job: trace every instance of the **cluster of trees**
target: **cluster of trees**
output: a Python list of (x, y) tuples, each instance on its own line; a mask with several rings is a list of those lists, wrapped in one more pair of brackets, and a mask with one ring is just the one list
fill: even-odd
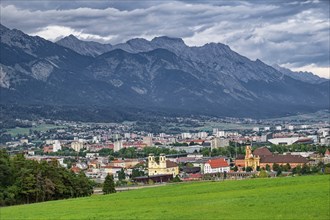
[(49, 162), (44, 161), (40, 162), (25, 159), (24, 155), (20, 154), (10, 157), (5, 150), (0, 150), (0, 206), (5, 206), (9, 205), (22, 204), (70, 198), (88, 196), (93, 193), (93, 182), (87, 178), (83, 172), (79, 173), (78, 175), (60, 166), (56, 160)]
[(229, 146), (227, 147), (215, 148), (211, 150), (210, 148), (206, 148), (206, 147), (201, 149), (199, 153), (203, 154), (203, 156), (213, 156), (211, 157), (220, 156), (235, 157), (236, 154), (245, 154), (245, 148), (243, 147), (237, 147), (237, 148), (234, 146)]

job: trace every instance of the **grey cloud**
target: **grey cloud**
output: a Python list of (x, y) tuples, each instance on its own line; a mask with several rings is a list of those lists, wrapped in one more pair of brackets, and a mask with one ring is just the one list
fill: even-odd
[(67, 27), (79, 32), (99, 36), (96, 40), (105, 42), (106, 37), (111, 36), (110, 43), (115, 44), (137, 37), (152, 37), (164, 35), (183, 38), (192, 45), (195, 44), (200, 45), (211, 41), (225, 43), (238, 52), (252, 59), (260, 59), (270, 64), (274, 63), (283, 64), (289, 63), (297, 67), (314, 63), (320, 66), (329, 67), (329, 1), (269, 1), (137, 1), (72, 1), (68, 2), (58, 1), (44, 1), (42, 5), (35, 1), (26, 2), (3, 0), (1, 4), (1, 22), (11, 28), (16, 28), (28, 33), (35, 33), (52, 25)]

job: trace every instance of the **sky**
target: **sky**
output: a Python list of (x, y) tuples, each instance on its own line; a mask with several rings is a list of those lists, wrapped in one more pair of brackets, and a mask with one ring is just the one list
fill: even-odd
[(1, 0), (0, 7), (0, 13), (1, 23), (10, 28), (15, 28), (31, 35), (37, 35), (51, 41), (55, 41), (61, 38), (72, 34), (83, 40), (90, 40), (114, 44), (121, 43), (133, 38), (144, 38), (150, 40), (157, 36), (181, 37), (188, 46), (201, 46), (207, 43), (216, 42), (227, 44), (230, 48), (252, 60), (259, 59), (268, 64), (278, 64), (296, 71), (309, 71), (326, 78), (330, 78), (330, 4), (328, 0), (264, 0), (230, 1), (226, 0), (212, 1), (191, 1), (185, 0), (173, 1), (165, 0), (159, 1), (155, 0), (135, 1), (130, 0), (112, 1), (87, 0), (83, 1), (57, 1), (45, 0), (41, 1), (35, 0), (24, 1), (14, 0)]

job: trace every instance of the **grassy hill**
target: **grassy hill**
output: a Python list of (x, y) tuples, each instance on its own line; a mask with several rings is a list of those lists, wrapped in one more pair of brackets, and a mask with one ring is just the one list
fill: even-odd
[(330, 202), (329, 198), (330, 182), (330, 175), (322, 176), (287, 177), (268, 179), (254, 179), (237, 181), (184, 183), (124, 192), (108, 195), (101, 195), (84, 198), (48, 202), (26, 205), (8, 207), (0, 209), (0, 219), (96, 219), (300, 219), (330, 219)]

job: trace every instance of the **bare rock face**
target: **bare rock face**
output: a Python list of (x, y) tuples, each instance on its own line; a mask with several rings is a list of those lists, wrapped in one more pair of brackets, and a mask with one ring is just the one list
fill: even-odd
[(27, 105), (42, 104), (81, 106), (105, 106), (111, 108), (123, 109), (132, 107), (142, 109), (153, 109), (168, 112), (183, 112), (187, 111), (202, 114), (221, 116), (250, 117), (268, 117), (320, 110), (329, 106), (329, 80), (304, 77), (297, 78), (293, 73), (284, 73), (280, 69), (271, 67), (259, 60), (253, 61), (231, 50), (229, 46), (218, 43), (210, 43), (200, 47), (189, 47), (180, 38), (158, 37), (150, 41), (139, 38), (130, 40), (125, 43), (114, 45), (82, 41), (73, 36), (69, 36), (55, 43), (50, 42), (42, 38), (29, 36), (18, 30), (12, 30), (0, 25), (1, 41), (0, 86), (3, 103), (23, 103)]

